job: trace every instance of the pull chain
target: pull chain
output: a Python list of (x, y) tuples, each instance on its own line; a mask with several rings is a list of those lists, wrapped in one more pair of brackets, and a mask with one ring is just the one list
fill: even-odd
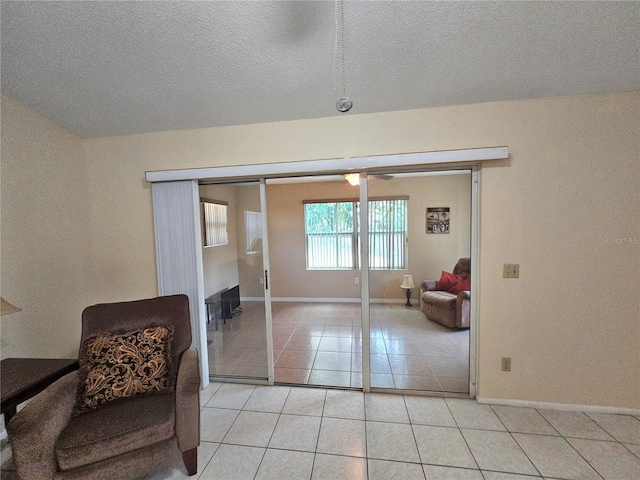
[[(334, 89), (337, 90), (336, 86), (337, 82), (336, 78), (337, 74), (338, 49), (339, 37), (340, 39), (341, 66), (342, 86), (342, 96), (336, 104), (337, 110), (343, 113), (348, 111), (352, 108), (353, 104), (352, 100), (346, 96), (345, 52), (346, 46), (346, 37), (344, 23), (344, 0), (336, 0), (334, 6), (334, 27), (335, 31), (334, 42)], [(337, 11), (339, 6), (340, 12)]]

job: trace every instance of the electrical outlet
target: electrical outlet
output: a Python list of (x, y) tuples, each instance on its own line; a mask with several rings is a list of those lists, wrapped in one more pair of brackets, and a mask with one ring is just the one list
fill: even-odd
[(502, 357), (501, 362), (501, 370), (505, 372), (510, 372), (511, 370), (511, 358), (509, 357)]
[(503, 267), (503, 278), (519, 278), (519, 264), (504, 264)]
[(354, 280), (354, 284), (358, 285), (359, 283), (360, 285), (360, 281), (359, 277), (355, 277)]
[(261, 276), (259, 279), (259, 284), (262, 285), (264, 284), (264, 280)]

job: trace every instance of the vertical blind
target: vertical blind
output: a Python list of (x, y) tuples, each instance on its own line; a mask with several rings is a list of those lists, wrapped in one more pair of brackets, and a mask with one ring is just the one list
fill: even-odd
[(407, 269), (407, 200), (371, 200), (369, 204), (369, 265), (371, 270), (386, 270)]
[(228, 207), (226, 203), (202, 199), (204, 211), (205, 246), (210, 246), (225, 245), (229, 243), (227, 225), (227, 211)]

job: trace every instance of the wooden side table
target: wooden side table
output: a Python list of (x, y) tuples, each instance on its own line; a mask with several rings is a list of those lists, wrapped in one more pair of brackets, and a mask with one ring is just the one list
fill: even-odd
[(8, 358), (0, 361), (0, 394), (1, 412), (4, 416), (6, 426), (16, 412), (18, 405), (39, 393), (51, 384), (63, 376), (79, 368), (78, 359), (52, 359), (30, 358)]

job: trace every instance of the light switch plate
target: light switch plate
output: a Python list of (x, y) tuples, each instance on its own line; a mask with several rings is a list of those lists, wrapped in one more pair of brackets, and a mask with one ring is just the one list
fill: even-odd
[(519, 278), (519, 264), (504, 264), (503, 269), (503, 278)]

